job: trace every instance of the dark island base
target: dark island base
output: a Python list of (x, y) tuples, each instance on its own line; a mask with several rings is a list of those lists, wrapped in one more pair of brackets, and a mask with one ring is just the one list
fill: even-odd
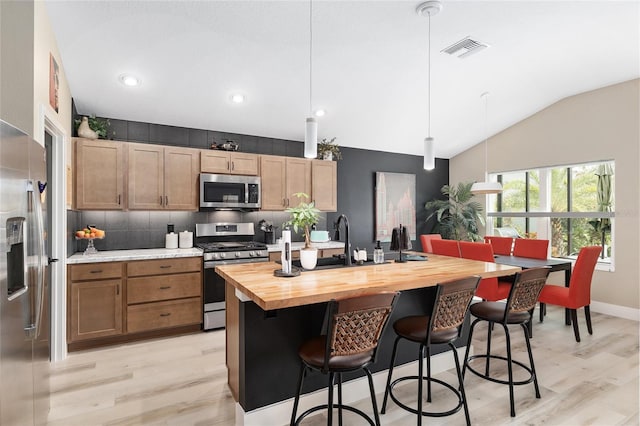
[[(323, 326), (326, 303), (316, 304), (265, 312), (253, 302), (239, 302), (236, 297), (232, 302), (227, 294), (227, 302), (237, 303), (237, 361), (230, 360), (229, 356), (235, 351), (228, 352), (229, 380), (230, 385), (237, 401), (246, 412), (294, 397), (300, 366), (300, 360), (297, 354), (298, 347), (307, 339), (319, 334)], [(435, 293), (435, 287), (403, 291), (380, 342), (377, 361), (371, 368), (372, 373), (388, 369), (395, 337), (392, 325), (394, 321), (404, 316), (425, 314), (431, 310)], [(403, 341), (399, 344), (396, 365), (401, 365), (418, 359), (418, 345)], [(328, 379), (326, 375), (315, 373), (306, 377), (303, 392), (307, 393), (325, 387)], [(468, 335), (468, 317), (462, 335), (456, 343), (457, 347), (465, 346)], [(233, 330), (228, 330), (228, 345), (234, 346), (236, 334)], [(344, 375), (344, 382), (365, 375), (360, 372)], [(446, 345), (435, 346), (431, 354), (443, 352), (448, 349)], [(233, 314), (236, 310), (232, 308), (229, 312)], [(237, 375), (237, 383), (233, 378)]]

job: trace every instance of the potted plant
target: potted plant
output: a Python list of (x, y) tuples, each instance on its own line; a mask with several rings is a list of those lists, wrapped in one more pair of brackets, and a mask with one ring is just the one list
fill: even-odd
[[(94, 115), (88, 117), (84, 117), (75, 120), (75, 127), (77, 132), (83, 121), (87, 121), (89, 126), (90, 130), (94, 131), (99, 139), (107, 139), (110, 123), (108, 119), (102, 119), (98, 118)], [(115, 136), (115, 132), (113, 132), (113, 136)]]
[(302, 201), (309, 198), (308, 194), (302, 193), (293, 194), (301, 201), (296, 207), (291, 207), (285, 210), (291, 215), (290, 220), (285, 223), (284, 226), (292, 226), (295, 233), (300, 230), (304, 230), (305, 242), (305, 246), (300, 252), (300, 260), (304, 269), (314, 269), (317, 263), (317, 249), (310, 244), (310, 230), (313, 225), (319, 221), (320, 217), (319, 215), (320, 211), (315, 206), (313, 202), (309, 203)]
[(435, 217), (436, 223), (433, 229), (439, 233), (446, 239), (478, 241), (482, 239), (479, 233), (478, 223), (484, 224), (483, 209), (480, 203), (472, 200), (473, 196), (471, 192), (472, 183), (459, 182), (457, 186), (444, 185), (441, 189), (442, 194), (448, 198), (446, 200), (438, 199), (430, 201), (425, 204), (425, 208), (431, 212), (425, 221)]
[(334, 159), (338, 160), (342, 159), (342, 158), (339, 146), (335, 143), (336, 137), (329, 139), (331, 140), (323, 139), (318, 144), (317, 150), (319, 159), (328, 160), (330, 161)]

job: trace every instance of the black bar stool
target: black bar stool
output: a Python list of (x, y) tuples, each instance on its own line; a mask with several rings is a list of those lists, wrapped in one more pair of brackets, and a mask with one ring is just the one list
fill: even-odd
[[(388, 395), (400, 407), (417, 415), (417, 424), (422, 425), (422, 416), (441, 417), (454, 414), (464, 407), (466, 423), (470, 425), (470, 420), (463, 383), (463, 379), (456, 350), (453, 342), (459, 337), (464, 320), (481, 277), (473, 276), (437, 285), (436, 298), (431, 315), (427, 316), (410, 316), (399, 319), (392, 325), (396, 334), (381, 413), (385, 413)], [(430, 358), (430, 347), (437, 344), (448, 344), (453, 353), (459, 382), (459, 389), (443, 381), (431, 377)], [(398, 378), (391, 383), (398, 343), (402, 338), (419, 344), (418, 375)], [(458, 400), (456, 407), (450, 410), (441, 412), (431, 412), (423, 411), (423, 380), (427, 381), (427, 402), (431, 402), (431, 383), (438, 383), (451, 391), (457, 396)], [(399, 383), (408, 380), (418, 380), (418, 398), (417, 409), (410, 407), (399, 401), (393, 392), (395, 386)], [(423, 376), (423, 359), (426, 348), (427, 376)]]
[[(506, 302), (495, 302), (487, 301), (476, 303), (470, 307), (470, 311), (476, 318), (472, 323), (468, 340), (463, 369), (463, 378), (467, 368), (481, 378), (497, 383), (509, 385), (511, 417), (515, 417), (514, 391), (514, 385), (522, 385), (534, 382), (536, 398), (540, 398), (540, 394), (537, 379), (530, 342), (530, 336), (528, 327), (541, 290), (545, 284), (550, 267), (528, 269), (517, 273)], [(510, 337), (508, 325), (521, 325), (523, 330), (529, 358), (529, 366), (512, 359)], [(469, 357), (469, 351), (475, 326), (481, 321), (488, 321), (487, 352)], [(499, 324), (503, 326), (506, 338), (507, 357), (491, 354), (491, 332), (494, 324)], [(490, 375), (490, 362), (491, 358), (507, 361), (508, 381)], [(528, 378), (524, 380), (514, 381), (513, 376), (513, 363), (529, 372)], [(475, 359), (485, 359), (485, 372), (481, 373), (471, 366), (469, 362)]]
[[(342, 426), (342, 409), (347, 410), (357, 414), (367, 420), (369, 424), (379, 426), (380, 422), (378, 414), (372, 377), (371, 373), (367, 367), (375, 361), (379, 340), (399, 293), (395, 292), (383, 292), (352, 298), (330, 301), (327, 308), (328, 328), (327, 334), (315, 337), (303, 343), (298, 351), (302, 362), (297, 390), (290, 425), (297, 425), (309, 414), (324, 409), (328, 410), (328, 425), (332, 425), (333, 408), (338, 407), (339, 422)], [(375, 422), (361, 410), (342, 404), (342, 373), (364, 369), (368, 379), (372, 402)], [(312, 369), (328, 375), (328, 404), (313, 407), (296, 417), (299, 400), (306, 374)], [(338, 404), (333, 404), (333, 388), (336, 378), (338, 386)]]

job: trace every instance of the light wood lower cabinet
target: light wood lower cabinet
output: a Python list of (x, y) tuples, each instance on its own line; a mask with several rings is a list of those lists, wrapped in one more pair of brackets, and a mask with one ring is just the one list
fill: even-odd
[(134, 340), (149, 337), (158, 332), (165, 334), (180, 332), (185, 327), (189, 326), (198, 328), (203, 320), (202, 281), (202, 258), (194, 257), (122, 262), (110, 262), (74, 265), (68, 265), (68, 344), (88, 344), (97, 346), (116, 343), (125, 340)]

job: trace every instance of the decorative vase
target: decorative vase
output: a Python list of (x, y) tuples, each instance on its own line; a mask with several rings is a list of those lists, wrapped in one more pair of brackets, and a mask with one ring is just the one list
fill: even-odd
[(87, 117), (83, 117), (81, 122), (77, 130), (77, 133), (79, 137), (89, 139), (97, 139), (98, 137), (97, 133), (90, 128), (89, 126), (88, 119)]
[(308, 248), (306, 249), (300, 249), (300, 261), (303, 268), (307, 270), (311, 270), (315, 268), (317, 264), (317, 248)]
[(322, 157), (323, 160), (332, 161), (333, 159), (333, 153), (329, 151), (325, 151), (327, 152), (323, 152)]

